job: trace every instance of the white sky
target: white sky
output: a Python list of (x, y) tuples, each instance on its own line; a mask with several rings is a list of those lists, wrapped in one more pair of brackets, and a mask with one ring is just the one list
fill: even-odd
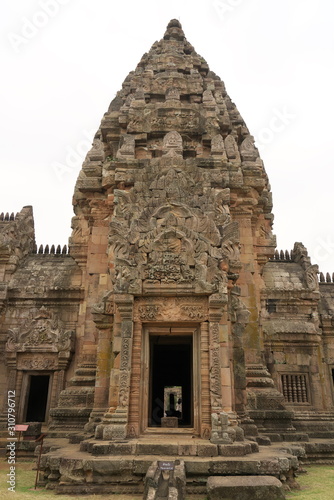
[(295, 241), (302, 241), (309, 251), (313, 263), (318, 263), (321, 271), (334, 272), (333, 182), (334, 48), (334, 0), (166, 0), (162, 2), (145, 0), (1, 0), (1, 38), (0, 125), (1, 149), (0, 212), (17, 212), (25, 205), (34, 205), (37, 244), (66, 244), (71, 231), (72, 206), (71, 201), (75, 182), (83, 159), (103, 115), (128, 73), (135, 68), (141, 57), (155, 41), (162, 38), (169, 20), (176, 17), (180, 20), (188, 40), (207, 61), (211, 69), (221, 77), (251, 132), (255, 136), (272, 186), (275, 218), (274, 232), (277, 236), (278, 248), (291, 249)]

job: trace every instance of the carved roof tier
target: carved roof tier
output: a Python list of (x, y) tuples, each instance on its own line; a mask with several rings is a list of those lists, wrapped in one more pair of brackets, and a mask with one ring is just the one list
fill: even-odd
[[(149, 52), (144, 54), (136, 69), (130, 72), (103, 118), (92, 148), (88, 154), (78, 181), (77, 188), (82, 191), (98, 191), (110, 185), (110, 180), (101, 178), (101, 161), (118, 159), (127, 163), (137, 160), (150, 160), (163, 156), (163, 137), (170, 132), (177, 131), (182, 137), (182, 153), (184, 159), (195, 159), (199, 166), (207, 167), (212, 162), (231, 166), (236, 169), (241, 166), (248, 178), (257, 178), (256, 182), (249, 181), (248, 184), (260, 190), (267, 186), (268, 181), (257, 149), (245, 123), (227, 93), (223, 82), (215, 73), (210, 70), (206, 62), (186, 39), (179, 21), (173, 19), (168, 25), (163, 39), (154, 43)], [(269, 199), (267, 211), (271, 211), (271, 203)]]

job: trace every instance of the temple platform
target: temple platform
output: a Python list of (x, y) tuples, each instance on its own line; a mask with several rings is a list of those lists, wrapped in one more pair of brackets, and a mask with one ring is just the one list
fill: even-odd
[(152, 463), (161, 461), (177, 465), (184, 462), (187, 495), (206, 494), (208, 478), (214, 476), (271, 476), (280, 480), (286, 490), (297, 486), (295, 477), (300, 464), (323, 461), (334, 464), (334, 440), (313, 440), (303, 443), (280, 442), (267, 446), (260, 446), (255, 442), (247, 441), (230, 445), (215, 445), (201, 439), (176, 436), (171, 438), (147, 437), (121, 442), (103, 442), (95, 440), (82, 441), (81, 445), (65, 443), (65, 439), (55, 440), (46, 439), (45, 446), (49, 451), (42, 455), (39, 484), (58, 493), (75, 494), (96, 493), (143, 494), (145, 477)]

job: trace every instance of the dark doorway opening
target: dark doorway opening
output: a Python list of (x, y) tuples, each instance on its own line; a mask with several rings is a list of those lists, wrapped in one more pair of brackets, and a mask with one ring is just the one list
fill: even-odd
[(26, 418), (26, 422), (44, 422), (46, 419), (46, 411), (48, 399), (49, 385), (50, 375), (31, 375), (30, 377), (29, 392), (27, 406)]
[[(192, 382), (193, 362), (193, 353), (192, 336), (174, 336), (152, 335), (150, 338), (150, 375), (149, 420), (149, 426), (153, 427), (157, 427), (161, 426), (161, 419), (164, 415), (164, 410), (165, 388), (177, 387), (182, 389), (182, 402), (178, 401), (182, 406), (182, 413), (179, 411), (179, 427), (193, 427), (193, 386)], [(177, 411), (174, 415), (178, 416)]]

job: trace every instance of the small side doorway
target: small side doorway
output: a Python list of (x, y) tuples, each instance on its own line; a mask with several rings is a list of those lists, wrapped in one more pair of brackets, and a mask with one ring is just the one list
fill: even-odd
[(25, 421), (28, 422), (43, 422), (47, 421), (47, 414), (49, 395), (50, 375), (29, 375), (28, 385), (27, 392), (27, 399)]

